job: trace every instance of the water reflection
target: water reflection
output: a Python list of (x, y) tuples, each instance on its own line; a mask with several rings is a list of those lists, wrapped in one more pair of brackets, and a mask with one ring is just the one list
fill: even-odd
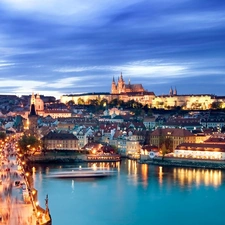
[(95, 163), (87, 163), (87, 167), (98, 168), (102, 169), (105, 168), (103, 169), (117, 168), (118, 171), (120, 171), (120, 162), (97, 162)]
[(195, 184), (198, 188), (201, 185), (217, 187), (221, 185), (222, 179), (221, 172), (220, 170), (204, 169), (200, 169), (182, 168), (173, 168), (173, 172), (174, 180), (178, 180), (179, 184), (182, 186), (187, 185), (191, 185)]
[(148, 165), (147, 164), (143, 164), (141, 167), (141, 175), (143, 182), (143, 186), (146, 187), (148, 186)]
[(161, 166), (159, 166), (159, 174), (158, 172), (159, 180), (159, 184), (162, 185), (163, 183), (163, 167)]
[[(101, 168), (99, 169), (115, 170), (118, 172), (117, 175), (126, 174), (129, 183), (135, 186), (141, 185), (145, 188), (148, 187), (150, 181), (157, 179), (159, 187), (162, 187), (166, 185), (167, 188), (171, 188), (173, 186), (178, 184), (180, 187), (191, 186), (199, 187), (200, 185), (217, 187), (222, 184), (222, 170), (205, 169), (183, 168), (176, 168), (170, 167), (156, 166), (144, 164), (140, 164), (136, 161), (132, 160), (124, 160), (121, 162), (103, 162), (91, 163), (77, 164), (72, 167), (82, 168), (84, 167)], [(38, 180), (41, 182), (43, 178), (43, 174), (47, 174), (53, 170), (66, 170), (68, 166), (71, 170), (72, 165), (63, 166), (59, 165), (50, 165), (44, 168), (39, 165), (39, 167), (36, 167), (33, 171), (33, 180), (37, 179), (37, 173), (38, 175)], [(72, 188), (74, 187), (72, 183)]]
[(136, 161), (128, 160), (122, 164), (123, 170), (127, 170), (127, 174), (130, 182), (131, 180), (135, 186), (136, 185), (141, 182), (143, 187), (147, 187), (149, 182), (152, 177), (157, 177), (159, 186), (161, 187), (165, 184), (169, 189), (175, 184), (181, 187), (189, 186), (193, 186), (199, 187), (200, 185), (216, 187), (220, 186), (222, 183), (222, 174), (221, 170), (206, 169), (184, 168), (175, 168), (171, 167), (155, 166), (144, 164), (138, 164)]

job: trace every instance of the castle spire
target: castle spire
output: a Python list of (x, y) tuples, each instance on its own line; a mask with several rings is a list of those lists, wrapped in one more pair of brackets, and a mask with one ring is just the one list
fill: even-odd
[(117, 86), (115, 82), (114, 75), (113, 78), (111, 88), (111, 92), (112, 94), (116, 94), (117, 92)]
[(173, 95), (177, 95), (177, 90), (175, 86), (175, 89), (173, 91)]
[(123, 80), (123, 76), (121, 71), (121, 75), (120, 78), (122, 82)]
[(169, 92), (169, 96), (170, 94), (172, 97), (173, 93), (172, 85)]

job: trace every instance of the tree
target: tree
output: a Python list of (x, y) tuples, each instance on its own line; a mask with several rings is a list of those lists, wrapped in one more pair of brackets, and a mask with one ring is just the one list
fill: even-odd
[(221, 109), (222, 107), (222, 102), (213, 102), (211, 106), (212, 109)]
[(118, 105), (118, 99), (114, 98), (116, 99), (113, 99), (112, 102), (111, 100), (109, 104), (110, 106), (111, 107), (117, 107)]
[(102, 107), (106, 107), (108, 103), (108, 100), (106, 99), (102, 99), (100, 103), (101, 108)]
[(73, 100), (71, 100), (66, 104), (71, 107), (72, 106), (75, 104)]
[(172, 138), (163, 136), (160, 136), (159, 141), (159, 147), (161, 151), (162, 155), (162, 160), (163, 160), (166, 154), (172, 152), (173, 150), (173, 142)]
[(82, 98), (78, 98), (78, 105), (84, 105), (84, 100)]
[(18, 145), (21, 151), (24, 155), (33, 155), (41, 146), (41, 141), (39, 140), (34, 136), (29, 136), (25, 135), (18, 141)]
[(165, 156), (167, 153), (167, 149), (165, 143), (163, 143), (161, 147), (162, 159), (163, 161)]
[(0, 140), (5, 140), (6, 136), (6, 133), (2, 132), (0, 132)]

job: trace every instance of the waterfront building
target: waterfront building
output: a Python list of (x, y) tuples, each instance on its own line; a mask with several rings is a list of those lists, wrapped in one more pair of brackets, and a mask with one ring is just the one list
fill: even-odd
[(192, 158), (203, 159), (210, 159), (225, 160), (225, 144), (204, 143), (182, 143), (175, 148), (174, 153), (174, 157)]
[(64, 133), (54, 132), (50, 132), (42, 138), (44, 145), (45, 147), (46, 145), (46, 150), (78, 150), (78, 138), (74, 135), (71, 133)]
[(142, 145), (140, 151), (140, 159), (143, 160), (148, 160), (148, 159), (156, 157), (160, 155), (158, 147), (153, 145)]
[(171, 139), (172, 143), (173, 150), (179, 145), (182, 143), (195, 143), (196, 139), (195, 135), (193, 134), (189, 131), (184, 129), (174, 128), (169, 128), (161, 129), (163, 128), (159, 128), (155, 130), (150, 134), (150, 144), (158, 147), (160, 146), (160, 142), (162, 138), (162, 137)]

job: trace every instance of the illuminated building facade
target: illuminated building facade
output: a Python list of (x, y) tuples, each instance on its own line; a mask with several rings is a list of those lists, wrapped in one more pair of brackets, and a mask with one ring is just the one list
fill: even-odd
[(182, 143), (188, 142), (189, 143), (195, 143), (196, 139), (195, 135), (193, 134), (189, 131), (184, 129), (172, 128), (167, 128), (163, 129), (159, 128), (155, 130), (150, 134), (150, 144), (159, 147), (162, 137), (171, 139), (173, 148), (173, 150), (179, 145)]
[(222, 102), (225, 108), (225, 99), (214, 95), (208, 94), (204, 94), (192, 95), (194, 94), (186, 95), (178, 95), (177, 89), (171, 87), (169, 91), (168, 95), (160, 95), (156, 96), (153, 92), (148, 91), (143, 88), (142, 84), (131, 84), (130, 80), (127, 85), (123, 78), (122, 73), (117, 82), (113, 79), (111, 85), (111, 93), (88, 93), (84, 94), (64, 95), (60, 98), (61, 102), (65, 104), (72, 100), (75, 104), (79, 104), (79, 102), (86, 104), (90, 104), (90, 100), (97, 100), (101, 101), (101, 100), (105, 99), (109, 102), (114, 99), (121, 100), (125, 102), (132, 100), (136, 101), (144, 105), (148, 104), (151, 108), (157, 108), (168, 109), (176, 107), (180, 107), (184, 109), (198, 109), (203, 110), (210, 109), (213, 103), (216, 101)]
[(225, 144), (203, 143), (183, 143), (176, 147), (176, 148), (174, 151), (174, 156), (177, 157), (189, 158), (206, 159), (210, 159), (225, 160)]
[(43, 140), (45, 147), (46, 145), (47, 150), (78, 150), (78, 138), (74, 135), (70, 133), (64, 133), (50, 132), (41, 139)]
[(118, 81), (116, 84), (114, 77), (113, 78), (112, 84), (111, 87), (111, 94), (119, 94), (123, 93), (140, 92), (145, 92), (144, 88), (143, 88), (142, 84), (131, 84), (129, 79), (129, 83), (127, 85), (125, 82), (123, 78), (122, 73), (121, 74), (119, 78), (118, 77)]

